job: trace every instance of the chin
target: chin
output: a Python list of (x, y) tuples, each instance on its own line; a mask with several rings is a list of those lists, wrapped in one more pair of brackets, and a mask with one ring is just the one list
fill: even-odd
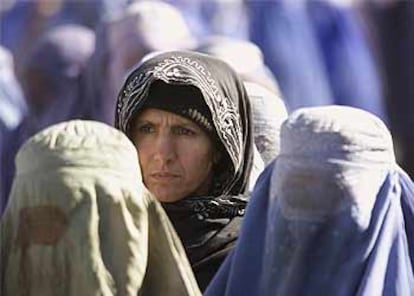
[(158, 201), (166, 203), (169, 203), (178, 201), (184, 198), (184, 195), (183, 195), (176, 193), (171, 193), (171, 190), (170, 190), (166, 192), (163, 190), (162, 192), (155, 190), (152, 192)]

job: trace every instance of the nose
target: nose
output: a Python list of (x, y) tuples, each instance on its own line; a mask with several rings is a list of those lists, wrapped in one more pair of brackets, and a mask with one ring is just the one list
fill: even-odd
[(157, 137), (154, 147), (153, 146), (154, 152), (154, 160), (159, 162), (163, 165), (173, 162), (176, 157), (176, 153), (174, 140), (169, 133), (160, 133)]

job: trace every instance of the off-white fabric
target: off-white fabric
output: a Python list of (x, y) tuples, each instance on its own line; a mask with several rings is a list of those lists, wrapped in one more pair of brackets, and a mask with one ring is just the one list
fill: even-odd
[(253, 132), (255, 145), (266, 165), (273, 161), (279, 153), (280, 147), (280, 129), (283, 122), (288, 116), (287, 108), (280, 96), (257, 83), (251, 82), (244, 82), (252, 108), (253, 128)]
[(200, 41), (195, 50), (201, 52), (214, 56), (226, 62), (241, 76), (244, 81), (253, 82), (261, 85), (281, 98), (281, 93), (278, 82), (265, 63), (262, 49), (253, 42), (223, 35), (209, 35)]
[(30, 295), (179, 295), (201, 295), (198, 288), (181, 244), (162, 208), (142, 184), (137, 155), (134, 147), (123, 133), (99, 122), (74, 120), (53, 126), (33, 136), (20, 150), (16, 159), (17, 170), (8, 206), (1, 220), (1, 295), (7, 296)]
[(292, 113), (282, 126), (281, 131), (281, 150), (274, 167), (270, 195), (274, 202), (279, 202), (282, 212), (286, 219), (294, 219), (314, 221), (321, 221), (342, 210), (351, 208), (361, 228), (367, 227), (376, 196), (389, 170), (396, 166), (391, 135), (382, 121), (373, 115), (365, 111), (351, 107), (341, 106), (324, 106), (299, 109)]
[[(110, 56), (109, 64), (110, 78), (115, 90), (119, 90), (128, 71), (146, 54), (156, 51), (161, 51), (181, 49), (189, 49), (193, 47), (196, 41), (181, 12), (174, 6), (166, 2), (150, 0), (143, 0), (145, 1), (133, 2), (128, 5), (122, 13), (109, 21), (108, 37)], [(116, 97), (116, 91), (113, 97)]]

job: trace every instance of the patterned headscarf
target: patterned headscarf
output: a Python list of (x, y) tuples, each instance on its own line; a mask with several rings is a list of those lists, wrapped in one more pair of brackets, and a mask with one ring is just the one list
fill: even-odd
[(151, 85), (148, 96), (151, 100), (146, 100), (143, 107), (161, 109), (187, 118), (195, 122), (208, 133), (212, 134), (214, 125), (212, 121), (211, 114), (208, 107), (205, 103), (202, 93), (196, 86), (168, 84), (160, 80), (157, 80)]
[(246, 187), (250, 173), (252, 160), (252, 139), (250, 107), (246, 91), (238, 75), (225, 63), (215, 58), (199, 53), (187, 51), (172, 51), (158, 54), (146, 59), (130, 72), (122, 88), (118, 97), (115, 126), (127, 134), (132, 120), (136, 114), (144, 105), (148, 96), (150, 87), (155, 81), (160, 80), (168, 84), (196, 86), (201, 92), (204, 100), (210, 111), (215, 131), (225, 151), (225, 166), (217, 170), (217, 183), (214, 195), (238, 194), (243, 193)]

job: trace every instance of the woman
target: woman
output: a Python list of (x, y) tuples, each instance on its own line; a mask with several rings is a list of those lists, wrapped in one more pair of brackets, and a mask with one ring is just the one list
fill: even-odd
[(268, 166), (256, 184), (236, 248), (207, 289), (206, 295), (321, 295), (321, 291), (327, 295), (414, 295), (414, 184), (396, 163), (391, 135), (382, 121), (368, 112), (356, 108), (341, 106), (327, 106), (301, 109), (292, 113), (282, 126), (281, 135), (281, 151), (272, 166)]
[(245, 196), (249, 183), (251, 169), (253, 156), (250, 106), (243, 83), (234, 71), (222, 61), (200, 53), (181, 51), (174, 51), (158, 54), (146, 59), (130, 72), (119, 94), (115, 126), (125, 132), (134, 143), (138, 151), (144, 183), (151, 192), (162, 202), (184, 245), (201, 289), (205, 287), (225, 257), (234, 245), (246, 202)]
[(200, 294), (183, 248), (162, 208), (142, 185), (138, 161), (135, 148), (123, 133), (102, 123), (75, 120), (55, 125), (36, 134), (20, 150), (16, 159), (17, 169), (9, 204), (1, 221), (1, 244), (0, 295), (196, 295)]

